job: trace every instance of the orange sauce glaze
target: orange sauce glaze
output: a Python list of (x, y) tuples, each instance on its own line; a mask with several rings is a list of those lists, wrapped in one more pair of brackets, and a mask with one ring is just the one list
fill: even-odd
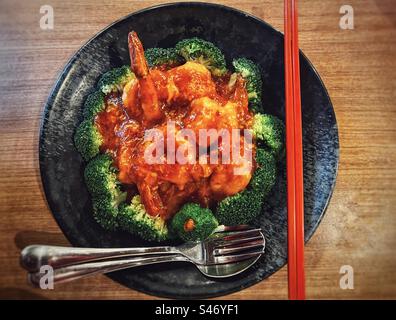
[[(150, 70), (150, 76), (153, 80), (158, 98), (163, 114), (163, 118), (155, 123), (148, 123), (145, 119), (140, 104), (140, 98), (148, 92), (141, 92), (138, 86), (132, 110), (124, 106), (120, 93), (112, 93), (106, 96), (106, 109), (96, 116), (95, 123), (105, 140), (100, 150), (111, 154), (119, 171), (118, 178), (128, 192), (129, 198), (138, 192), (147, 211), (152, 216), (159, 215), (165, 219), (172, 217), (184, 203), (195, 202), (204, 207), (212, 207), (219, 201), (227, 196), (240, 191), (246, 187), (255, 168), (253, 159), (250, 174), (241, 183), (241, 177), (233, 175), (232, 164), (221, 164), (221, 139), (219, 139), (219, 164), (201, 164), (197, 162), (193, 164), (166, 163), (162, 164), (147, 164), (143, 156), (147, 145), (144, 141), (144, 133), (146, 129), (158, 128), (166, 135), (166, 125), (169, 120), (175, 121), (177, 130), (187, 127), (194, 130), (196, 120), (200, 115), (199, 111), (193, 109), (199, 98), (208, 97), (219, 107), (208, 119), (203, 119), (209, 128), (225, 122), (224, 129), (231, 130), (231, 124), (226, 124), (232, 112), (237, 120), (237, 129), (250, 128), (252, 116), (247, 107), (248, 103), (246, 90), (242, 78), (238, 79), (233, 87), (229, 88), (230, 74), (220, 77), (208, 77), (192, 71), (174, 68), (158, 67)], [(223, 114), (222, 110), (230, 100), (235, 108)], [(252, 144), (253, 156), (254, 160), (255, 148)], [(224, 186), (232, 186), (228, 191)], [(215, 179), (217, 187), (213, 187)], [(167, 151), (165, 146), (165, 157)]]

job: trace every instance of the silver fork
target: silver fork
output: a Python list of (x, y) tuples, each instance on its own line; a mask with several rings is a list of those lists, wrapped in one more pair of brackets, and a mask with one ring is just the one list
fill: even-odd
[[(120, 256), (107, 257), (108, 260), (94, 261), (82, 263), (76, 263), (62, 267), (58, 266), (54, 268), (52, 275), (53, 284), (66, 282), (78, 279), (84, 277), (101, 273), (107, 273), (134, 267), (167, 262), (192, 262), (205, 275), (210, 277), (219, 278), (229, 277), (241, 273), (255, 263), (264, 251), (265, 245), (265, 239), (260, 229), (253, 229), (244, 231), (228, 233), (229, 234), (215, 234), (205, 241), (197, 243), (191, 243), (176, 247), (171, 250), (166, 251), (166, 255), (162, 253), (154, 255), (153, 250), (146, 254), (129, 254), (120, 259)], [(28, 273), (28, 278), (30, 283), (35, 286), (40, 286), (40, 282), (43, 275), (38, 271)], [(141, 250), (145, 248), (133, 248)]]
[[(263, 252), (265, 241), (260, 229), (249, 229), (240, 231), (216, 233), (204, 241), (198, 242), (190, 242), (177, 246), (166, 246), (135, 248), (86, 248), (66, 247), (39, 245), (32, 245), (23, 249), (21, 253), (21, 264), (28, 272), (36, 272), (40, 270), (41, 266), (46, 265), (52, 266), (54, 269), (94, 261), (108, 259), (152, 255), (181, 255), (197, 265), (210, 265), (228, 263), (250, 258)], [(240, 253), (247, 250), (252, 250), (248, 252)]]

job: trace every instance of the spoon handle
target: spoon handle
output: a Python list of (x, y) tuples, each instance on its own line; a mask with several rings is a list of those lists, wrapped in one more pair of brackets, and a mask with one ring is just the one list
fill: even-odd
[(104, 259), (127, 257), (136, 255), (171, 254), (180, 253), (175, 247), (165, 246), (138, 248), (82, 248), (40, 245), (30, 245), (22, 250), (20, 260), (22, 266), (29, 272), (38, 272), (43, 265), (48, 265), (54, 268), (64, 267), (69, 265)]
[(43, 285), (47, 285), (50, 283), (55, 284), (67, 282), (89, 276), (101, 273), (107, 273), (124, 269), (141, 266), (166, 262), (176, 262), (180, 261), (189, 262), (188, 259), (180, 255), (165, 255), (167, 256), (141, 257), (136, 257), (124, 259), (110, 260), (105, 261), (91, 262), (64, 267), (56, 269), (46, 269), (44, 273), (36, 272), (28, 273), (28, 279), (31, 285), (36, 287), (40, 287)]

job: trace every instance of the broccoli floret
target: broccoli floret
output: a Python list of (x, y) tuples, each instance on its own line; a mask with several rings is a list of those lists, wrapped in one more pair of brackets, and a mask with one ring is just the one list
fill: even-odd
[(256, 112), (262, 111), (262, 104), (261, 100), (262, 92), (262, 81), (259, 68), (254, 62), (248, 59), (244, 58), (237, 58), (239, 59), (234, 59), (232, 63), (234, 67), (236, 72), (240, 73), (243, 78), (245, 79), (246, 83), (246, 87), (248, 94), (249, 105), (252, 110)]
[(96, 91), (91, 94), (88, 97), (85, 102), (83, 112), (84, 119), (91, 120), (93, 120), (96, 115), (101, 112), (105, 110), (105, 106), (104, 95), (101, 91)]
[(168, 239), (168, 229), (166, 224), (164, 220), (160, 217), (152, 217), (147, 213), (139, 195), (132, 197), (131, 204), (121, 204), (118, 217), (119, 225), (122, 229), (131, 233), (138, 235), (142, 238), (148, 241), (162, 241)]
[(118, 226), (118, 216), (119, 210), (118, 208), (120, 204), (126, 200), (126, 193), (119, 193), (116, 197), (109, 195), (103, 195), (92, 199), (93, 206), (94, 218), (104, 229), (109, 230), (116, 230)]
[(89, 161), (91, 159), (99, 153), (99, 149), (103, 142), (103, 138), (92, 121), (90, 120), (84, 120), (78, 127), (74, 136), (74, 141), (76, 148), (81, 154), (85, 161)]
[(249, 187), (254, 191), (261, 194), (264, 199), (268, 195), (275, 183), (277, 174), (276, 165), (276, 160), (272, 153), (259, 147), (256, 151), (256, 158), (257, 167), (249, 184)]
[(220, 224), (223, 224), (229, 226), (242, 224), (246, 224), (261, 214), (262, 199), (261, 194), (247, 189), (243, 191), (232, 196), (226, 198), (219, 202), (216, 211), (216, 216)]
[(159, 66), (164, 65), (172, 67), (183, 64), (185, 62), (182, 56), (180, 56), (177, 52), (175, 48), (150, 48), (145, 51), (145, 57), (147, 61), (149, 67)]
[(216, 47), (213, 43), (194, 37), (196, 38), (185, 39), (181, 41), (176, 44), (176, 49), (179, 55), (181, 55), (185, 60), (190, 61), (194, 61), (200, 63), (204, 65), (210, 70), (213, 75), (218, 76), (222, 76), (227, 72), (225, 58), (220, 49)]
[(252, 130), (253, 132), (253, 136), (257, 139), (259, 143), (262, 143), (268, 147), (272, 151), (274, 155), (277, 159), (283, 154), (284, 146), (285, 131), (285, 127), (282, 121), (276, 117), (272, 115), (266, 114), (258, 114), (260, 113), (254, 115)]
[(172, 231), (176, 233), (182, 240), (187, 241), (192, 241), (203, 240), (210, 236), (216, 228), (217, 228), (218, 224), (217, 220), (210, 209), (201, 207), (195, 203), (186, 203), (175, 215), (172, 219), (171, 223), (171, 227)]
[(118, 188), (118, 183), (116, 173), (116, 169), (112, 165), (112, 161), (111, 157), (107, 154), (100, 154), (88, 163), (85, 169), (84, 176), (87, 187), (92, 196), (96, 197), (111, 193)]
[(114, 230), (118, 225), (118, 208), (120, 204), (126, 200), (126, 193), (121, 191), (119, 185), (116, 174), (116, 170), (112, 165), (112, 160), (110, 156), (106, 154), (101, 154), (90, 161), (85, 168), (84, 176), (87, 187), (93, 199), (94, 217), (97, 222), (104, 228), (110, 230)]
[(245, 190), (232, 196), (227, 197), (218, 203), (216, 211), (216, 216), (220, 224), (229, 225), (247, 224), (248, 223), (261, 214), (261, 210), (264, 198), (267, 196), (275, 183), (276, 177), (276, 162), (272, 154), (264, 149), (258, 148), (256, 152), (256, 161), (258, 165), (248, 186)]
[(95, 91), (89, 95), (85, 102), (83, 112), (84, 120), (78, 127), (74, 136), (74, 140), (76, 148), (80, 153), (86, 162), (91, 159), (99, 153), (99, 149), (103, 142), (103, 138), (94, 123), (94, 119), (97, 114), (105, 110), (104, 94), (100, 91)]
[(122, 91), (126, 83), (127, 83), (135, 77), (134, 73), (131, 71), (130, 67), (125, 65), (119, 68), (113, 69), (103, 74), (98, 83), (98, 88), (105, 94), (118, 91)]

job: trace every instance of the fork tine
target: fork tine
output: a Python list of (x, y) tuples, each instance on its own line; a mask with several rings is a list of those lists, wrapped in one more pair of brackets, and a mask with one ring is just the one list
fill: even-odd
[(229, 240), (234, 239), (245, 236), (258, 233), (260, 232), (260, 233), (262, 232), (261, 228), (257, 228), (253, 229), (249, 229), (247, 230), (230, 232), (221, 239)]
[(229, 226), (221, 225), (217, 227), (214, 232), (218, 233), (227, 232), (236, 231), (240, 231), (245, 230), (253, 228), (252, 227), (248, 225), (239, 225)]
[(224, 240), (226, 241), (231, 240), (237, 238), (239, 238), (253, 234), (257, 234), (258, 232), (262, 232), (260, 228), (256, 229), (251, 229), (239, 231), (227, 232), (222, 233), (222, 232), (214, 234), (215, 236), (206, 240), (206, 242), (211, 243), (212, 243)]
[(222, 239), (217, 241), (212, 244), (212, 248), (214, 249), (227, 247), (232, 246), (243, 243), (256, 240), (262, 240), (263, 238), (261, 234), (258, 234), (254, 236), (242, 237), (237, 239), (227, 240), (222, 240)]
[(222, 248), (217, 248), (213, 250), (213, 254), (214, 256), (227, 254), (234, 253), (251, 249), (259, 247), (263, 247), (265, 244), (263, 237), (259, 240), (257, 240), (246, 242), (232, 246), (226, 246)]
[(217, 256), (213, 258), (213, 263), (215, 264), (219, 264), (232, 263), (244, 260), (255, 257), (264, 253), (264, 249), (260, 250), (257, 250), (252, 252), (241, 254), (233, 255)]
[(226, 246), (233, 245), (243, 242), (257, 240), (262, 239), (263, 237), (261, 230), (262, 229), (253, 229), (255, 230), (235, 233), (231, 235), (224, 236), (220, 238), (216, 238), (210, 241), (209, 243), (213, 248), (217, 248), (222, 246)]
[(230, 236), (235, 235), (246, 233), (257, 232), (262, 232), (262, 229), (260, 228), (248, 228), (250, 229), (245, 229), (233, 231), (234, 232), (229, 232)]

